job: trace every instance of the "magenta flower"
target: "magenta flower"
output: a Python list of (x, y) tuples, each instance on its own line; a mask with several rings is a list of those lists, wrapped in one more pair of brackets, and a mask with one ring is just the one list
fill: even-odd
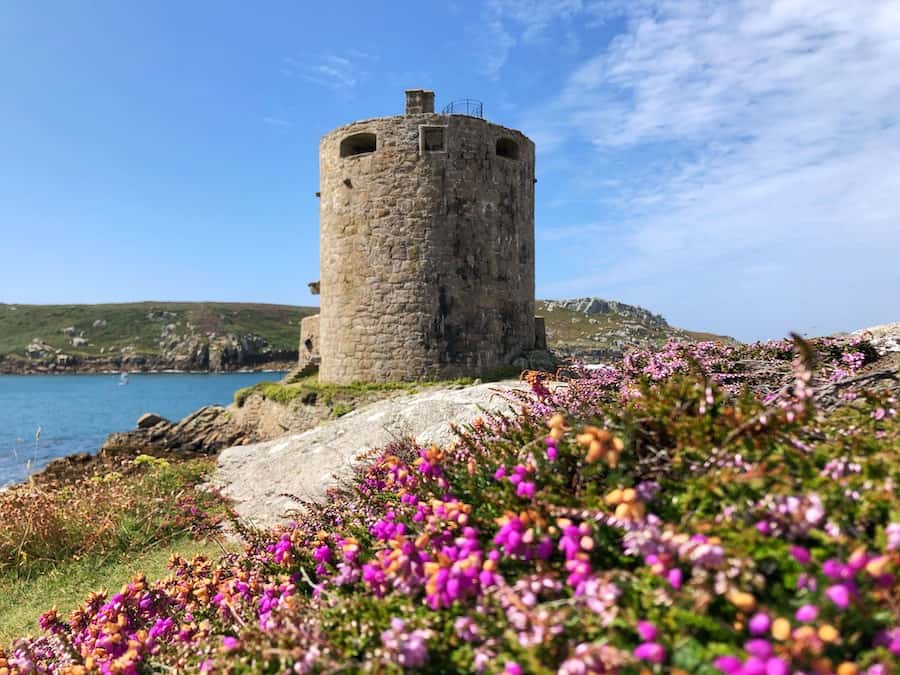
[(522, 675), (524, 671), (521, 666), (517, 663), (513, 661), (507, 661), (505, 664), (504, 671), (505, 675)]
[(810, 552), (806, 548), (796, 545), (792, 545), (790, 548), (791, 555), (799, 564), (805, 565), (809, 563), (811, 559)]
[(745, 650), (751, 655), (763, 660), (767, 659), (772, 653), (772, 647), (768, 640), (762, 639), (754, 639), (744, 643)]
[(516, 492), (517, 496), (528, 499), (532, 499), (534, 496), (536, 491), (536, 487), (534, 482), (524, 481), (518, 484)]
[(683, 574), (681, 568), (674, 568), (669, 570), (667, 574), (667, 579), (669, 583), (672, 587), (676, 589), (680, 589), (683, 583)]
[(822, 566), (822, 573), (826, 576), (832, 579), (841, 579), (845, 574), (845, 565), (834, 559), (827, 559)]
[(712, 664), (719, 670), (726, 675), (737, 675), (742, 670), (742, 662), (738, 657), (730, 655), (717, 657)]
[(641, 639), (645, 642), (650, 642), (656, 639), (658, 635), (658, 631), (656, 627), (653, 623), (646, 621), (638, 621), (637, 627), (637, 631)]
[(851, 599), (851, 594), (850, 590), (846, 584), (836, 584), (829, 587), (825, 590), (825, 594), (839, 609), (845, 609), (849, 606)]
[(666, 654), (664, 647), (658, 643), (654, 642), (644, 642), (635, 649), (634, 654), (637, 659), (647, 661), (658, 664), (665, 660)]
[(765, 612), (760, 612), (752, 616), (748, 624), (749, 632), (753, 635), (762, 635), (767, 633), (771, 625), (771, 619)]
[(789, 665), (781, 657), (771, 657), (766, 660), (765, 667), (765, 675), (788, 675), (789, 671)]
[(818, 608), (810, 604), (806, 604), (799, 608), (794, 616), (798, 621), (806, 623), (815, 621), (817, 619), (819, 612)]

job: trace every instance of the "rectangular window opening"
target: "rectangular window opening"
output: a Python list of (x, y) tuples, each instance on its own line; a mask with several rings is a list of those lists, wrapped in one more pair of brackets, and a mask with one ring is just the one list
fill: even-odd
[(442, 126), (420, 126), (420, 153), (423, 154), (446, 152), (446, 140), (445, 135), (446, 127)]

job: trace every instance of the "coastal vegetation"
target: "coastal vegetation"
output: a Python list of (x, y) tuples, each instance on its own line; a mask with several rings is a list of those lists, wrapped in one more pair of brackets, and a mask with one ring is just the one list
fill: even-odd
[[(667, 344), (660, 350), (634, 350), (614, 366), (593, 370), (572, 369), (562, 384), (536, 377), (516, 416), (487, 415), (475, 421), (451, 447), (420, 447), (407, 439), (384, 448), (324, 505), (307, 505), (298, 521), (265, 532), (231, 523), (246, 543), (240, 552), (173, 558), (164, 579), (137, 576), (115, 593), (93, 593), (71, 613), (49, 609), (40, 618), (41, 636), (15, 640), (0, 657), (9, 672), (330, 672), (635, 673), (882, 675), (900, 671), (900, 599), (896, 577), (900, 563), (900, 421), (895, 372), (879, 371), (879, 354), (863, 338), (796, 340), (753, 345)], [(220, 523), (213, 504), (186, 511), (186, 529), (208, 531)]]
[(207, 458), (176, 463), (141, 455), (116, 470), (48, 484), (32, 481), (0, 493), (0, 643), (8, 643), (12, 638), (34, 626), (37, 616), (52, 604), (67, 612), (75, 608), (87, 593), (101, 587), (119, 586), (140, 570), (150, 574), (163, 574), (168, 554), (221, 553), (221, 547), (206, 538), (213, 530), (198, 528), (200, 513), (207, 525), (215, 525), (225, 512), (224, 504), (213, 495), (197, 490), (215, 464)]
[(189, 360), (191, 350), (201, 349), (217, 337), (230, 335), (253, 340), (258, 351), (272, 353), (272, 360), (296, 358), (300, 319), (315, 312), (317, 308), (253, 303), (179, 302), (141, 302), (133, 303), (81, 305), (38, 305), (0, 304), (0, 360), (25, 369), (28, 364), (77, 363), (84, 369), (95, 363), (108, 366), (116, 360), (137, 366), (149, 362), (162, 368), (178, 366), (180, 356), (185, 368), (205, 369), (202, 364)]
[[(313, 307), (241, 303), (140, 302), (136, 303), (84, 305), (36, 305), (0, 304), (0, 372), (25, 372), (113, 370), (124, 367), (140, 370), (212, 370), (265, 367), (267, 363), (283, 366), (297, 357), (300, 319), (319, 311)], [(537, 301), (536, 313), (546, 318), (548, 345), (562, 355), (604, 359), (621, 357), (626, 345), (642, 348), (660, 348), (668, 339), (695, 340), (719, 338), (710, 334), (688, 331), (670, 326), (664, 318), (639, 307), (593, 298), (565, 301)]]

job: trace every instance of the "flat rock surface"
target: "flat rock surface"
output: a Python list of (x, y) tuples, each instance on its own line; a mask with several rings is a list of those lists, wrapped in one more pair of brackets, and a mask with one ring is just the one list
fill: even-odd
[(368, 450), (384, 446), (394, 440), (411, 436), (424, 445), (449, 443), (455, 438), (450, 426), (469, 423), (486, 411), (509, 411), (515, 406), (504, 392), (523, 385), (513, 380), (451, 389), (430, 389), (420, 393), (376, 402), (304, 432), (254, 444), (227, 448), (219, 454), (217, 470), (211, 481), (228, 497), (235, 500), (238, 513), (256, 526), (270, 526), (285, 520), (283, 513), (298, 507), (295, 501), (282, 495), (287, 494), (311, 501), (322, 501), (328, 488), (351, 476), (356, 459)]

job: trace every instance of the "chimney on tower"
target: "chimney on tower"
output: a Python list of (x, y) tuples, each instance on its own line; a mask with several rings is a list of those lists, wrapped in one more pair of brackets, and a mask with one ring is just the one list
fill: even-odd
[(420, 89), (411, 89), (405, 91), (406, 97), (406, 115), (420, 114), (425, 113), (434, 113), (434, 101), (435, 95), (433, 91)]

